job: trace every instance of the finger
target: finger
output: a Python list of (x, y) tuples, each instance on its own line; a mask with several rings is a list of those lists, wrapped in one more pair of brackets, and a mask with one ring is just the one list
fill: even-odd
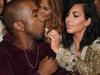
[(56, 30), (52, 30), (51, 33), (54, 34), (59, 34)]
[(49, 35), (55, 38), (56, 36), (56, 38), (60, 38), (60, 37), (59, 33), (55, 30), (53, 30), (46, 35), (48, 36)]
[(51, 39), (52, 41), (54, 38), (51, 34), (47, 34), (49, 35), (46, 35), (46, 37)]

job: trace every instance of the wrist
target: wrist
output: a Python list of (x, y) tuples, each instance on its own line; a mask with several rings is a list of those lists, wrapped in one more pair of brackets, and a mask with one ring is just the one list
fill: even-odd
[(57, 54), (56, 58), (60, 66), (64, 68), (69, 71), (74, 71), (76, 69), (77, 61), (78, 63), (78, 58), (69, 52), (69, 51), (62, 48), (61, 49)]

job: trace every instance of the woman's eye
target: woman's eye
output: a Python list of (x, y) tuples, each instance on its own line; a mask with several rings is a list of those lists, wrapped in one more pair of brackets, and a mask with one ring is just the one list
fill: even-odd
[(50, 9), (46, 7), (42, 7), (46, 10), (48, 10)]
[(74, 17), (79, 17), (79, 15), (74, 15)]
[(79, 13), (76, 13), (72, 15), (77, 18), (78, 17), (81, 15)]

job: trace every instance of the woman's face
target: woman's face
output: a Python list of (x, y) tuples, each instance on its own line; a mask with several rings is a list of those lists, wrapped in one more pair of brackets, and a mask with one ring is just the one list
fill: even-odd
[(0, 13), (1, 15), (4, 7), (4, 0), (0, 0)]
[(73, 34), (79, 33), (84, 31), (86, 28), (90, 23), (89, 24), (90, 20), (91, 19), (85, 19), (85, 15), (83, 9), (84, 11), (82, 4), (75, 4), (69, 11), (69, 12), (65, 20), (66, 25), (66, 29), (68, 33)]
[(50, 7), (48, 3), (48, 0), (41, 0), (40, 5), (40, 10), (39, 11), (42, 16), (46, 22), (47, 21), (50, 20), (52, 17), (52, 12)]

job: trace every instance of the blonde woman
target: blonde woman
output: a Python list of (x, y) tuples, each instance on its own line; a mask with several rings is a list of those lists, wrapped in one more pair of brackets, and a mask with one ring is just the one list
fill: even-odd
[(62, 15), (62, 0), (37, 0), (38, 5), (39, 3), (40, 8), (39, 13), (40, 11), (40, 15), (42, 15), (42, 16), (45, 21), (45, 28), (47, 34), (50, 30), (55, 29), (60, 33), (61, 31), (62, 23), (61, 19)]

